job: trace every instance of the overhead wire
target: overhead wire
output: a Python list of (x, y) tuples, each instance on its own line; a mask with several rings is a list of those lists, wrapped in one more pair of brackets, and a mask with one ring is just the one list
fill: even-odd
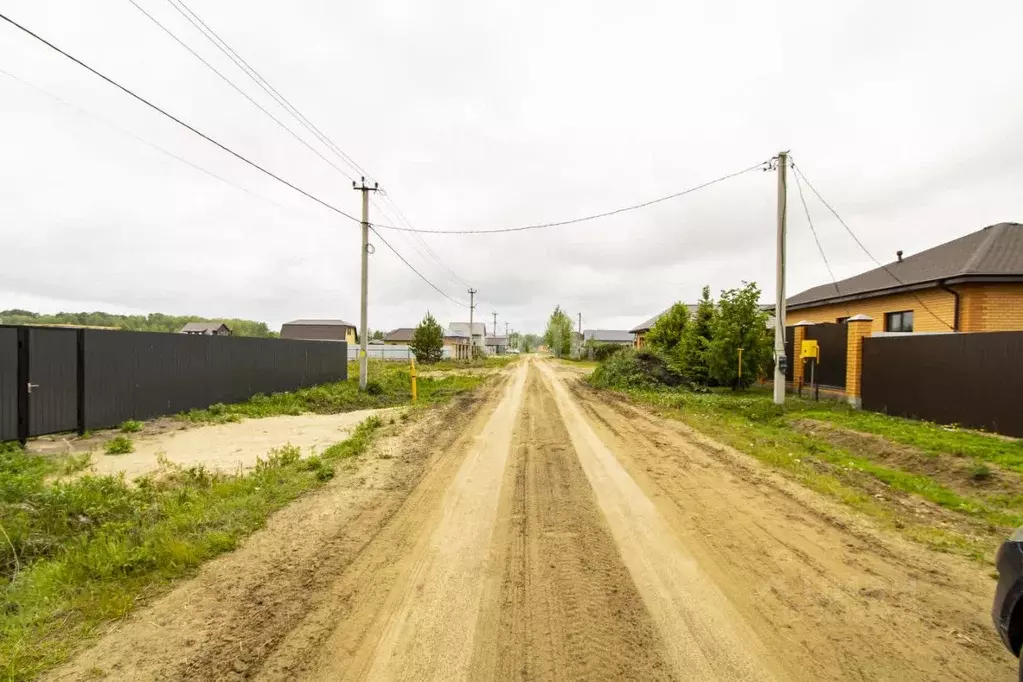
[[(882, 269), (896, 282), (904, 286), (911, 286), (898, 277), (888, 266), (882, 263), (872, 255), (853, 231), (832, 206), (828, 203), (796, 164), (792, 162), (792, 167), (798, 179), (801, 178), (821, 202), (834, 216), (864, 253), (877, 265)], [(914, 292), (909, 292), (921, 306), (925, 310), (935, 319), (952, 331), (956, 331), (954, 325), (950, 324), (936, 314), (924, 300)]]
[(568, 225), (599, 219), (643, 208), (683, 196), (755, 170), (764, 168), (771, 162), (765, 161), (687, 189), (640, 203), (619, 208), (604, 212), (561, 221), (526, 225), (506, 228), (484, 229), (438, 230), (422, 229), (389, 225), (376, 225), (380, 227), (386, 229), (427, 234), (488, 234), (516, 232)]
[(458, 300), (452, 297), (438, 287), (426, 277), (417, 269), (399, 252), (371, 225), (372, 230), (381, 241), (386, 246), (408, 267), (426, 283), (440, 294), (452, 302), (460, 306), (468, 308), (469, 304)]
[(147, 146), (200, 172), (264, 202), (283, 210), (294, 210), (294, 207), (286, 206), (264, 196), (252, 190), (238, 184), (152, 142), (118, 125), (106, 118), (65, 100), (58, 96), (5, 70), (0, 69), (1, 74), (23, 85), (84, 116), (92, 118), (102, 123), (110, 128)]
[(794, 174), (801, 203), (803, 207), (813, 237), (821, 257), (826, 267), (837, 294), (842, 294), (830, 264), (826, 256), (813, 222), (809, 209), (806, 202), (801, 182), (798, 174)]
[(333, 151), (347, 164), (363, 176), (373, 177), (305, 116), (282, 94), (238, 53), (225, 40), (182, 0), (166, 0), (173, 8), (187, 20), (216, 47), (240, 68), (262, 89), (290, 113), (308, 130)]
[(354, 177), (349, 174), (289, 127), (272, 113), (264, 107), (180, 38), (144, 8), (135, 0), (128, 0), (133, 6), (211, 71), (236, 91), (300, 143), (349, 180), (354, 182)]
[[(226, 56), (266, 93), (272, 98), (300, 124), (345, 163), (364, 176), (372, 176), (296, 107), (250, 64), (241, 55), (192, 9), (181, 0), (166, 0), (170, 5), (222, 53)], [(332, 166), (350, 180), (355, 179), (334, 164), (274, 117), (225, 76), (214, 68), (150, 15), (145, 13), (194, 55), (255, 105)], [(425, 241), (417, 235), (417, 240), (430, 255), (426, 255), (417, 246), (411, 245), (425, 262), (432, 259), (461, 283), (466, 282), (455, 273)], [(406, 226), (411, 224), (392, 198), (383, 192), (382, 199), (392, 206)], [(138, 7), (135, 0), (128, 0)], [(384, 215), (394, 222), (393, 218)]]
[(101, 79), (174, 122), (248, 165), (326, 208), (355, 222), (362, 223), (359, 219), (304, 190), (232, 149), (126, 87), (90, 66), (4, 14), (0, 13), (0, 18)]

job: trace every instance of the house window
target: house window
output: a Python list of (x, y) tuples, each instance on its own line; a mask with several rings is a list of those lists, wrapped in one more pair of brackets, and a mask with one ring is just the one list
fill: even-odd
[(836, 319), (837, 324), (838, 323), (847, 323), (850, 317), (846, 316), (844, 317), (840, 317)]
[(899, 311), (885, 314), (885, 331), (890, 332), (913, 332), (913, 311)]

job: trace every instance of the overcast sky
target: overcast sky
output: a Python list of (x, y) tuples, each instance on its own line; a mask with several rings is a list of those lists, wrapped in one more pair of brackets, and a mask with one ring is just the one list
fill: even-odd
[[(668, 1), (647, 3), (496, 1), (186, 0), (189, 6), (374, 178), (416, 227), (433, 229), (492, 228), (572, 218), (666, 195), (752, 165), (788, 149), (809, 178), (879, 259), (918, 251), (994, 223), (1023, 220), (1023, 65), (1018, 46), (1023, 7), (1019, 0), (973, 2)], [(258, 319), (274, 326), (299, 316), (359, 319), (359, 227), (269, 179), (164, 118), (8, 25), (0, 22), (0, 69), (67, 101), (67, 105), (0, 74), (0, 308), (190, 314)], [(629, 328), (677, 300), (694, 301), (705, 283), (715, 291), (753, 279), (769, 302), (774, 297), (775, 173), (752, 172), (685, 197), (607, 219), (542, 230), (492, 236), (425, 236), (442, 265), (412, 236), (384, 232), (384, 237), (441, 289), (462, 302), (468, 282), (480, 291), (477, 314), (519, 330), (540, 331), (555, 304), (582, 315), (584, 328)], [(296, 141), (124, 0), (4, 0), (1, 11), (184, 120), (317, 196), (357, 216), (361, 206), (349, 180)], [(379, 243), (370, 265), (370, 327), (413, 326), (429, 308), (443, 324), (468, 318), (468, 311), (439, 296)], [(313, 140), (163, 0), (136, 1), (282, 120)], [(790, 188), (789, 294), (829, 281), (792, 184)], [(817, 201), (807, 196), (825, 250), (839, 278), (867, 269), (872, 263)], [(246, 189), (216, 179), (137, 140), (137, 136)], [(395, 211), (378, 200), (372, 220), (393, 223)]]

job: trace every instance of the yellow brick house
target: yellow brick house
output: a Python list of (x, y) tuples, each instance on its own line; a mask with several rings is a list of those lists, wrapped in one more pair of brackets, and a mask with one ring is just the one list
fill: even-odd
[(1023, 331), (1023, 224), (1001, 222), (905, 258), (900, 250), (895, 262), (841, 281), (815, 287), (787, 299), (787, 318), (790, 324), (796, 320), (812, 322), (842, 322), (853, 316), (865, 315), (873, 319), (871, 332), (952, 332)]

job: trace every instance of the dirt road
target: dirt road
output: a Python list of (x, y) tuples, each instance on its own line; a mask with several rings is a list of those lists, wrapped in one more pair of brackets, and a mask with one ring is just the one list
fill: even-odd
[(1013, 679), (1013, 663), (998, 643), (986, 616), (994, 583), (982, 568), (951, 556), (936, 554), (882, 532), (737, 453), (624, 401), (594, 391), (550, 362), (528, 359), (516, 364), (479, 396), (433, 413), (387, 440), (320, 491), (285, 509), (237, 552), (212, 562), (196, 577), (113, 628), (55, 679), (353, 679), (1004, 680)]

